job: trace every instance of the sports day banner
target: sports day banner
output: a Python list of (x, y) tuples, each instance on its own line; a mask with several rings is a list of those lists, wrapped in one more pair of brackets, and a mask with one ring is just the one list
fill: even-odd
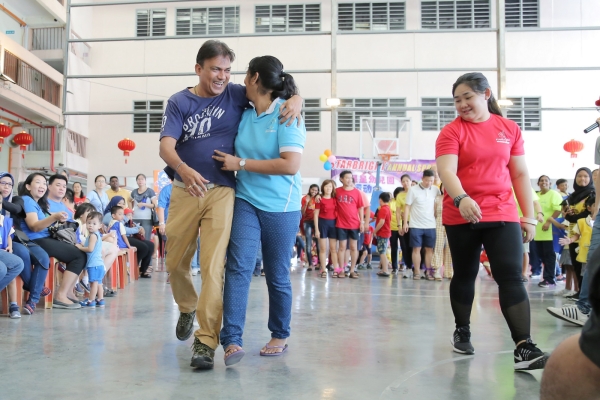
[[(377, 161), (365, 161), (355, 157), (348, 157), (338, 156), (336, 161), (331, 171), (332, 180), (336, 181), (336, 185), (341, 186), (339, 179), (339, 174), (346, 169), (352, 171), (356, 184), (356, 188), (363, 191), (367, 194), (372, 194), (376, 185), (377, 165)], [(435, 164), (435, 160), (413, 160), (409, 162), (401, 162), (395, 161), (383, 162), (380, 175), (380, 190), (392, 193), (396, 187), (401, 186), (401, 175), (408, 174), (414, 181), (420, 181), (424, 170), (431, 168)]]

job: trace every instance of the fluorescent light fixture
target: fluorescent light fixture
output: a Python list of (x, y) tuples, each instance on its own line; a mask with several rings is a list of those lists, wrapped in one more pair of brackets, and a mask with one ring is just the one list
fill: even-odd
[(514, 105), (512, 104), (514, 103), (510, 100), (504, 99), (501, 99), (497, 100), (498, 105), (502, 107), (506, 107)]
[(341, 102), (342, 101), (338, 98), (327, 98), (326, 101), (326, 105), (329, 107), (336, 107), (340, 106)]

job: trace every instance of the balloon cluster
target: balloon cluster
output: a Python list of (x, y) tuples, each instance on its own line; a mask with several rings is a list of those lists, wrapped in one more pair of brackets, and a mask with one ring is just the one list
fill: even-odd
[(320, 161), (324, 162), (323, 166), (325, 170), (331, 170), (337, 159), (335, 155), (332, 154), (331, 150), (328, 149), (324, 151), (324, 153), (319, 156)]

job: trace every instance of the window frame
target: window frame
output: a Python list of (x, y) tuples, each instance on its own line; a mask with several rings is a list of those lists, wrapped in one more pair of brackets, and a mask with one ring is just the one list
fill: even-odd
[[(463, 29), (491, 29), (491, 16), (492, 12), (491, 5), (491, 0), (421, 0), (420, 6), (421, 16), (421, 30), (455, 30), (459, 31)], [(461, 16), (460, 6), (465, 6), (467, 2), (470, 2), (470, 19), (466, 19), (467, 12), (465, 8), (462, 9), (462, 14)], [(434, 17), (425, 13), (425, 7), (429, 7), (429, 13), (435, 4), (435, 12)], [(424, 24), (427, 18), (432, 24), (433, 18), (435, 19), (435, 26)], [(487, 9), (487, 14), (483, 14), (482, 18), (480, 9), (485, 6)], [(451, 26), (445, 26), (451, 21)], [(444, 7), (440, 11), (440, 5)]]
[(313, 108), (321, 108), (321, 98), (309, 98), (304, 100), (302, 115), (305, 124), (306, 132), (321, 132), (322, 127), (321, 124), (321, 111), (312, 111)]
[[(384, 108), (394, 107), (406, 107), (407, 99), (398, 97), (390, 98), (378, 98), (340, 98), (340, 105), (337, 109), (337, 130), (340, 132), (361, 132), (360, 121), (361, 117), (374, 118), (380, 117), (385, 118), (390, 118), (395, 117), (402, 118), (406, 118), (406, 110), (394, 111), (377, 111), (378, 106)], [(344, 111), (344, 107), (368, 107), (372, 111)], [(390, 105), (394, 102), (403, 104)], [(347, 129), (351, 123), (351, 129)], [(383, 101), (387, 101), (384, 106)], [(347, 104), (350, 100), (351, 104)], [(367, 106), (367, 100), (369, 104)]]
[[(210, 7), (203, 7), (175, 8), (175, 36), (209, 36), (213, 37), (234, 34), (239, 34), (240, 28), (240, 8), (239, 4), (234, 6)], [(220, 32), (211, 31), (211, 11), (221, 10), (221, 21)], [(186, 34), (182, 33), (183, 28), (178, 25), (184, 20), (179, 20), (180, 16), (178, 13), (188, 11), (189, 13), (188, 29)], [(194, 27), (194, 11), (199, 13), (203, 11), (206, 13), (204, 24), (200, 23), (197, 23), (196, 29)], [(228, 13), (229, 12), (233, 11), (233, 18), (235, 21), (232, 29), (228, 23), (228, 22), (232, 17)], [(201, 25), (204, 25), (204, 33), (195, 33), (195, 29), (199, 30)]]
[[(254, 32), (264, 34), (296, 33), (311, 32), (322, 32), (322, 11), (320, 3), (295, 3), (293, 4), (255, 4), (254, 9)], [(290, 7), (297, 8), (302, 7), (302, 14), (301, 30), (296, 27), (290, 31)], [(318, 19), (311, 19), (307, 18), (309, 11), (312, 13), (318, 12)], [(268, 24), (258, 24), (259, 17), (268, 20)], [(268, 15), (258, 15), (259, 10), (264, 13), (267, 6), (269, 11)], [(294, 14), (296, 26), (299, 22), (297, 14)], [(272, 23), (275, 18), (283, 21), (276, 24)], [(278, 15), (273, 16), (274, 6)], [(267, 26), (268, 30), (257, 28)], [(282, 13), (285, 7), (285, 14)], [(277, 30), (272, 29), (275, 26)]]
[[(534, 28), (540, 26), (540, 4), (539, 0), (506, 0), (505, 7), (505, 28)], [(525, 22), (524, 17), (524, 8), (525, 8), (531, 13), (528, 7), (532, 7), (535, 2), (535, 24), (530, 21)], [(530, 14), (526, 17), (529, 19), (530, 15), (534, 14)], [(523, 3), (527, 3), (526, 8)], [(514, 17), (518, 17), (518, 22)], [(513, 14), (518, 13), (518, 16)]]
[[(160, 114), (133, 114), (132, 127), (132, 133), (160, 133), (162, 126), (162, 113)], [(133, 100), (133, 111), (150, 111), (159, 110), (159, 108), (152, 108), (153, 106), (157, 107), (160, 102), (160, 108), (164, 113), (165, 100)], [(143, 109), (138, 107), (137, 103), (145, 103), (145, 108)], [(140, 127), (143, 122), (144, 126), (144, 131)], [(150, 103), (156, 103), (153, 105)], [(135, 127), (137, 123), (138, 127)], [(145, 122), (141, 121), (145, 120)]]
[[(542, 118), (541, 111), (537, 109), (542, 107), (542, 103), (541, 96), (522, 96), (520, 97), (507, 97), (507, 100), (513, 101), (513, 105), (509, 107), (506, 112), (506, 118), (510, 119), (517, 123), (522, 131), (542, 131)], [(537, 127), (532, 125), (537, 119)], [(536, 102), (536, 104), (531, 104), (532, 102)], [(533, 110), (527, 108), (536, 108)]]
[[(401, 1), (375, 2), (364, 3), (362, 2), (345, 2), (337, 4), (338, 10), (338, 30), (342, 32), (387, 32), (402, 31), (406, 30), (406, 0)], [(361, 21), (362, 24), (368, 24), (368, 29), (357, 29), (357, 5), (362, 6), (361, 11), (367, 3), (369, 6), (369, 22)], [(386, 29), (374, 29), (374, 26), (383, 26), (382, 19), (384, 15), (386, 20)], [(386, 14), (381, 14), (381, 9), (373, 9), (384, 4), (387, 6)], [(382, 22), (374, 24), (374, 13), (379, 10), (378, 19)], [(399, 22), (391, 22), (395, 19), (401, 20)], [(348, 22), (347, 17), (350, 16), (351, 22)], [(348, 24), (352, 24), (350, 28), (346, 28)], [(400, 7), (393, 10), (392, 7)]]
[[(136, 37), (162, 37), (166, 36), (167, 26), (167, 8), (147, 8), (145, 9), (136, 9)], [(164, 32), (161, 34), (155, 34), (154, 19), (154, 12), (160, 12), (164, 13)], [(143, 11), (147, 12), (147, 35), (139, 35), (139, 22), (140, 12), (145, 12)]]
[[(434, 111), (421, 111), (421, 131), (433, 132), (437, 131), (438, 132), (445, 126), (454, 120), (458, 115), (456, 110), (452, 111), (440, 110), (439, 109)], [(421, 97), (421, 107), (445, 107), (454, 106), (454, 99), (450, 97)], [(433, 119), (435, 115), (435, 127), (430, 123)], [(425, 123), (426, 117), (430, 117), (428, 123)], [(435, 100), (435, 105), (431, 103)], [(425, 104), (427, 102), (430, 104)]]

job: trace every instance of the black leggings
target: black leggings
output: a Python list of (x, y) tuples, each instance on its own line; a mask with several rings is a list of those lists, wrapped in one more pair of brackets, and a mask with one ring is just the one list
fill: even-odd
[(137, 255), (138, 261), (140, 265), (140, 273), (145, 274), (151, 262), (154, 248), (154, 243), (148, 240), (141, 240), (131, 237), (127, 237), (130, 245), (137, 248)]
[(49, 238), (43, 238), (32, 240), (43, 249), (45, 250), (49, 257), (53, 257), (62, 262), (66, 263), (66, 270), (75, 274), (78, 275), (82, 272), (85, 267), (87, 259), (87, 254), (72, 245), (55, 239)]
[(410, 245), (410, 228), (409, 231), (403, 235), (399, 236), (400, 244), (402, 251), (402, 256), (406, 269), (413, 269), (412, 254), (412, 248)]
[(571, 263), (574, 269), (576, 277), (578, 281), (579, 289), (581, 292), (582, 280), (582, 273), (581, 275), (582, 267), (582, 263), (576, 260), (578, 254), (576, 250), (579, 245), (578, 243), (573, 243), (569, 244), (569, 250), (571, 259)]
[(498, 285), (500, 306), (505, 319), (511, 332), (512, 339), (516, 343), (530, 338), (530, 308), (528, 296), (521, 276), (523, 252), (522, 233), (519, 223), (510, 222), (500, 227), (492, 227), (475, 230), (471, 229), (470, 224), (452, 225), (447, 225), (446, 230), (454, 268), (454, 274), (450, 284), (450, 292), (451, 304), (457, 328), (470, 325), (470, 318), (474, 296), (475, 282), (478, 274), (480, 256), (483, 245), (488, 256), (493, 277)]
[(400, 238), (399, 231), (395, 230), (392, 230), (391, 233), (390, 243), (391, 249), (391, 255), (392, 269), (397, 271), (398, 267), (398, 246)]

